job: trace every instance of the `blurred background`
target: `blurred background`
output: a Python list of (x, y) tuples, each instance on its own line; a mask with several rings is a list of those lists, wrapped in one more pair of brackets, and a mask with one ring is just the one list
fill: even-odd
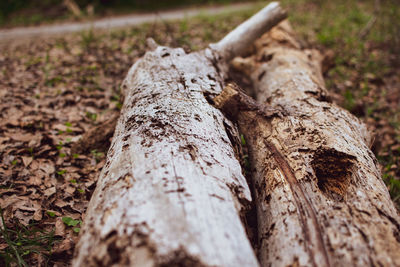
[[(34, 0), (2, 0), (0, 3), (0, 25), (8, 25), (6, 26), (19, 25), (36, 24), (48, 21), (83, 18), (89, 16), (97, 16), (124, 14), (132, 12), (157, 11), (164, 9), (179, 8), (200, 5), (204, 5), (227, 4), (237, 2), (246, 2), (237, 0), (169, 0), (165, 1), (153, 0), (44, 0), (40, 1)], [(254, 2), (257, 0), (253, 0), (248, 2)]]

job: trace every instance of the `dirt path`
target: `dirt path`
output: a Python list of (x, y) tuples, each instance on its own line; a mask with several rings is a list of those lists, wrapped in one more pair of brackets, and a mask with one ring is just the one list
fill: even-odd
[(81, 22), (60, 24), (32, 27), (22, 27), (0, 30), (0, 42), (15, 40), (16, 39), (47, 36), (52, 35), (59, 35), (67, 33), (76, 32), (91, 29), (108, 29), (154, 22), (162, 20), (167, 20), (182, 19), (192, 17), (203, 14), (208, 16), (226, 12), (236, 11), (253, 7), (256, 3), (239, 3), (225, 6), (194, 8), (182, 9), (153, 13), (137, 14), (115, 17), (105, 18), (87, 22)]

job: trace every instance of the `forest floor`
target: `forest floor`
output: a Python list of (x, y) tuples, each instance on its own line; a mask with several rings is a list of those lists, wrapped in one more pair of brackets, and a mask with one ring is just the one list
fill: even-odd
[[(84, 214), (104, 162), (108, 144), (103, 144), (80, 153), (70, 150), (84, 133), (119, 113), (122, 103), (119, 86), (131, 65), (146, 52), (145, 39), (152, 36), (159, 44), (174, 47), (181, 46), (187, 51), (199, 50), (220, 39), (242, 21), (254, 13), (257, 9), (210, 17), (204, 15), (178, 21), (166, 21), (103, 32), (89, 30), (74, 34), (10, 44), (0, 49), (0, 173), (0, 199), (2, 223), (0, 223), (0, 265), (41, 266), (69, 266)], [(382, 166), (383, 178), (396, 204), (400, 204), (400, 9), (393, 1), (381, 1), (377, 7), (374, 1), (304, 1), (286, 0), (282, 2), (289, 12), (289, 18), (304, 47), (314, 47), (320, 49), (325, 56), (324, 73), (327, 88), (333, 94), (335, 101), (365, 121), (376, 137), (372, 148)]]

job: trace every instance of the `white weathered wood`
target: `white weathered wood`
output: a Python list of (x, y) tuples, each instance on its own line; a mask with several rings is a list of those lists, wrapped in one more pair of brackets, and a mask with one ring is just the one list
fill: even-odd
[(251, 195), (230, 139), (238, 137), (236, 129), (220, 112), (207, 102), (207, 96), (218, 94), (222, 90), (224, 73), (218, 68), (225, 62), (217, 62), (221, 50), (208, 49), (196, 53), (186, 54), (181, 48), (173, 49), (161, 46), (148, 53), (131, 68), (124, 82), (125, 100), (108, 155), (86, 214), (80, 240), (77, 246), (73, 266), (259, 266), (239, 216), (249, 206)]
[(234, 57), (243, 55), (251, 44), (264, 33), (270, 30), (274, 26), (284, 19), (288, 14), (281, 8), (278, 2), (272, 2), (247, 20), (241, 24), (216, 44), (211, 44), (210, 47), (218, 52), (219, 55), (223, 57), (226, 61), (230, 60)]
[(216, 70), (203, 53), (186, 54), (182, 49), (159, 47), (154, 51), (149, 52), (131, 68), (125, 81), (126, 97), (110, 150), (85, 218), (85, 224), (73, 266), (121, 266), (128, 265), (133, 266), (172, 265), (176, 264), (210, 266), (257, 266), (257, 262), (239, 217), (243, 204), (249, 203), (251, 196), (225, 129), (229, 124), (218, 110), (208, 104), (204, 96), (205, 91), (214, 94), (221, 90), (221, 80)]
[(400, 266), (400, 217), (390, 198), (388, 191), (382, 180), (377, 161), (370, 149), (371, 138), (365, 126), (359, 119), (330, 101), (321, 75), (319, 54), (314, 51), (302, 50), (295, 40), (288, 24), (281, 24), (256, 42), (256, 54), (246, 59), (235, 59), (234, 66), (248, 72), (254, 85), (254, 93), (259, 104), (230, 86), (215, 101), (231, 115), (238, 118), (240, 129), (245, 135), (250, 152), (250, 159), (252, 163), (258, 222), (259, 258), (261, 266)]

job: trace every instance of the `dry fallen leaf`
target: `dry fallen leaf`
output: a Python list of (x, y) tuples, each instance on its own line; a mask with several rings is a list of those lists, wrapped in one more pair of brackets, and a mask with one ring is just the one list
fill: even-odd
[(25, 167), (28, 167), (31, 162), (32, 162), (33, 158), (31, 157), (22, 156), (21, 158), (22, 158), (23, 163)]
[[(70, 238), (66, 238), (59, 243), (54, 246), (52, 253), (55, 254), (61, 254), (65, 252), (71, 251), (71, 248), (73, 248), (74, 244), (73, 240)], [(65, 234), (62, 235), (65, 236)]]
[(55, 235), (58, 236), (65, 236), (65, 233), (66, 227), (61, 217), (59, 217), (56, 219), (55, 228)]
[(56, 193), (56, 187), (52, 187), (47, 189), (44, 191), (44, 196), (46, 196), (48, 198)]
[(28, 181), (27, 182), (28, 185), (32, 185), (37, 186), (42, 184), (43, 179), (43, 175), (39, 172), (34, 172), (36, 173), (31, 174)]

